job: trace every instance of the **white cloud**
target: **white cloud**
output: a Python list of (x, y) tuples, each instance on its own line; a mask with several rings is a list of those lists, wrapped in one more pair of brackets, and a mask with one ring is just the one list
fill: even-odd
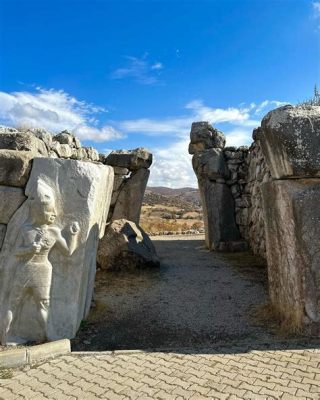
[(151, 70), (160, 70), (164, 68), (162, 63), (158, 62), (157, 62), (151, 66)]
[(118, 139), (123, 137), (122, 133), (110, 126), (97, 127), (97, 119), (93, 116), (100, 112), (105, 112), (106, 110), (88, 103), (80, 101), (61, 90), (59, 91), (51, 89), (47, 90), (38, 87), (34, 93), (28, 92), (14, 92), (10, 93), (0, 92), (0, 123), (15, 126), (39, 127), (44, 128), (54, 133), (66, 129), (76, 134), (83, 140), (92, 140), (97, 142)]
[(320, 18), (320, 2), (314, 2), (312, 3), (314, 15), (315, 18)]
[(185, 108), (188, 112), (188, 114), (160, 119), (155, 119), (143, 118), (132, 120), (127, 120), (117, 123), (120, 129), (128, 133), (141, 133), (152, 136), (172, 135), (177, 137), (184, 138), (190, 129), (192, 122), (197, 121), (207, 121), (212, 124), (216, 125), (221, 123), (244, 128), (248, 128), (248, 131), (253, 128), (259, 126), (260, 122), (258, 118), (262, 112), (275, 106), (286, 104), (287, 103), (276, 101), (270, 101), (266, 100), (259, 104), (252, 103), (248, 106), (243, 104), (239, 107), (217, 108), (207, 106), (200, 100), (195, 100), (188, 103)]
[(266, 100), (258, 104), (252, 103), (246, 107), (245, 103), (238, 107), (231, 107), (224, 109), (205, 106), (202, 101), (196, 100), (187, 104), (186, 109), (190, 110), (189, 115), (162, 119), (140, 119), (121, 122), (121, 128), (127, 132), (134, 132), (148, 134), (153, 136), (162, 135), (171, 135), (177, 138), (163, 148), (153, 148), (154, 159), (149, 182), (149, 186), (186, 187), (197, 187), (197, 181), (192, 168), (191, 157), (188, 153), (189, 135), (192, 121), (207, 121), (219, 128), (219, 124), (224, 123), (224, 132), (226, 136), (226, 145), (238, 147), (244, 145), (250, 145), (252, 142), (252, 132), (253, 128), (259, 126), (261, 113), (265, 113), (268, 109), (285, 104), (284, 102)]
[(125, 57), (127, 61), (125, 66), (117, 69), (111, 73), (111, 78), (116, 80), (120, 80), (130, 78), (137, 82), (141, 84), (147, 85), (151, 85), (159, 82), (159, 77), (160, 71), (164, 68), (162, 62), (153, 62), (153, 63), (148, 60), (148, 54), (145, 54), (142, 58), (137, 57), (127, 56)]
[(164, 148), (157, 148), (153, 149), (154, 159), (148, 184), (150, 186), (164, 186), (173, 188), (182, 187), (197, 187), (197, 181), (192, 168), (192, 158), (188, 153), (189, 138), (188, 137), (182, 140), (172, 143)]

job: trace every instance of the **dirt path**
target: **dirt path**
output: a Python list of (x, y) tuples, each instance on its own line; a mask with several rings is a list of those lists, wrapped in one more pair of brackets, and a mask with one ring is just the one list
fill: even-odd
[(169, 348), (204, 346), (221, 341), (226, 342), (248, 339), (253, 341), (271, 337), (262, 327), (254, 326), (249, 315), (252, 308), (266, 301), (266, 267), (249, 253), (227, 255), (209, 252), (204, 248), (203, 237), (177, 236), (175, 237), (157, 237), (153, 239), (161, 261), (161, 269), (154, 271), (139, 271), (135, 274), (98, 273), (96, 289), (96, 305), (88, 321), (84, 323), (77, 337), (73, 342), (73, 350), (102, 350), (125, 349)]

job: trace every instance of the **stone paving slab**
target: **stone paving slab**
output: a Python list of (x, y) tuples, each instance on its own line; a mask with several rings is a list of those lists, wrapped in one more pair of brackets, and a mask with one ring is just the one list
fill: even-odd
[(52, 400), (83, 399), (93, 400), (98, 399), (150, 399), (177, 400), (226, 399), (230, 400), (243, 399), (257, 400), (278, 399), (288, 400), (293, 399), (320, 399), (320, 348), (300, 348), (295, 349), (277, 350), (254, 350), (248, 351), (248, 347), (220, 348), (208, 349), (197, 352), (181, 350), (173, 352), (149, 352), (145, 351), (127, 352), (71, 353), (21, 371), (14, 371), (12, 379), (0, 380), (0, 400), (20, 399), (35, 400), (48, 399)]

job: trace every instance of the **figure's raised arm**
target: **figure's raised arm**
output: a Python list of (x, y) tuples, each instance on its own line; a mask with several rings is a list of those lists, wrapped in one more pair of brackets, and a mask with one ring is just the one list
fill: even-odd
[(80, 227), (78, 223), (79, 222), (72, 222), (69, 228), (70, 236), (68, 242), (67, 241), (62, 235), (60, 230), (58, 229), (56, 230), (57, 236), (56, 244), (57, 244), (59, 248), (65, 255), (70, 256), (73, 254), (76, 248), (77, 244), (78, 236), (80, 232)]

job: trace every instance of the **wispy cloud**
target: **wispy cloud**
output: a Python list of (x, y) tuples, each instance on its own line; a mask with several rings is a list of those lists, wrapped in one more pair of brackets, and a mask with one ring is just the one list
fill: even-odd
[(133, 79), (135, 82), (146, 85), (151, 85), (159, 82), (159, 78), (162, 71), (164, 67), (162, 63), (158, 61), (153, 62), (148, 59), (148, 54), (146, 54), (140, 58), (138, 57), (126, 56), (126, 65), (122, 67), (117, 69), (111, 73), (111, 78), (116, 80), (129, 79)]
[(320, 2), (314, 2), (312, 3), (314, 16), (316, 18), (320, 18)]
[(312, 17), (315, 22), (316, 26), (316, 31), (319, 31), (320, 29), (320, 1), (315, 1), (317, 2), (312, 2)]
[(44, 128), (54, 133), (66, 129), (74, 133), (82, 140), (90, 140), (98, 142), (112, 140), (122, 138), (123, 134), (112, 126), (106, 125), (98, 128), (98, 122), (96, 114), (107, 111), (103, 108), (81, 101), (61, 90), (56, 90), (52, 89), (48, 90), (39, 87), (33, 92), (28, 92), (24, 91), (8, 93), (4, 92), (0, 92), (0, 123), (15, 126), (39, 127)]
[(197, 187), (196, 178), (192, 168), (191, 157), (188, 153), (189, 133), (192, 121), (207, 121), (219, 128), (223, 124), (222, 129), (226, 135), (227, 141), (227, 146), (233, 146), (250, 145), (252, 141), (252, 132), (253, 128), (259, 126), (261, 117), (270, 109), (287, 103), (273, 100), (272, 101), (266, 100), (258, 104), (252, 103), (248, 105), (243, 104), (238, 107), (216, 108), (205, 105), (201, 100), (195, 100), (188, 103), (185, 107), (188, 113), (184, 115), (169, 118), (159, 119), (149, 119), (143, 118), (135, 120), (123, 121), (120, 125), (123, 130), (128, 133), (141, 133), (153, 136), (170, 136), (170, 143), (166, 143), (165, 147), (157, 147), (152, 150), (154, 154), (154, 163), (152, 167), (149, 184), (153, 186), (182, 187)]
[(164, 135), (173, 136), (184, 138), (190, 129), (192, 122), (197, 121), (207, 121), (212, 124), (217, 125), (221, 124), (228, 125), (234, 128), (241, 127), (243, 133), (244, 129), (251, 136), (252, 129), (260, 124), (260, 120), (261, 114), (265, 112), (272, 107), (279, 106), (286, 103), (278, 101), (272, 101), (266, 100), (259, 104), (252, 103), (248, 105), (243, 104), (238, 107), (216, 108), (205, 105), (202, 100), (194, 100), (185, 105), (186, 114), (178, 116), (167, 117), (162, 119), (155, 119), (143, 118), (132, 120), (127, 120), (121, 121), (118, 125), (120, 129), (128, 133), (141, 133), (153, 136), (160, 136)]

